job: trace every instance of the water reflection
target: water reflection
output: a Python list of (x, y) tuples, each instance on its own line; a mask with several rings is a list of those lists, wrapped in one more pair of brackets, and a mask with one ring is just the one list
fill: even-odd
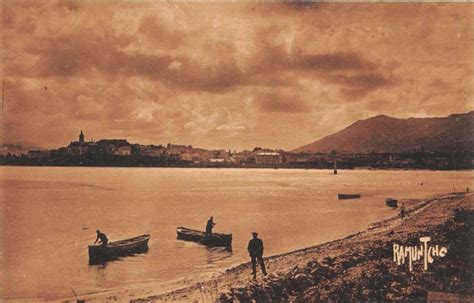
[(89, 258), (89, 265), (99, 265), (100, 268), (104, 268), (106, 267), (108, 262), (117, 261), (123, 260), (126, 257), (132, 257), (136, 255), (146, 254), (149, 250), (148, 246), (146, 246), (139, 250), (136, 250), (132, 252), (127, 252), (123, 254), (119, 255), (113, 255), (105, 257), (101, 257)]
[(207, 259), (207, 265), (214, 265), (227, 259), (232, 257), (232, 249), (219, 247), (216, 247), (212, 248), (207, 248), (206, 261)]

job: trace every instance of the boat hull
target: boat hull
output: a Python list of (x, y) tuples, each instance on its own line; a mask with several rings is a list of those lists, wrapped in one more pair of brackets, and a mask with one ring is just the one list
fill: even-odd
[(387, 198), (385, 201), (387, 206), (394, 208), (397, 208), (398, 206), (398, 201), (394, 199), (390, 198)]
[(88, 248), (89, 256), (89, 260), (92, 264), (97, 262), (111, 260), (126, 256), (132, 255), (145, 252), (148, 250), (148, 242), (151, 235), (142, 235), (140, 236), (115, 242), (111, 242), (106, 245), (90, 245)]
[(359, 194), (338, 194), (338, 198), (339, 200), (348, 199), (358, 199), (362, 196)]
[(224, 234), (214, 233), (207, 237), (204, 232), (190, 229), (183, 227), (177, 227), (177, 239), (179, 240), (195, 242), (209, 247), (224, 247), (231, 250), (232, 244), (232, 234)]

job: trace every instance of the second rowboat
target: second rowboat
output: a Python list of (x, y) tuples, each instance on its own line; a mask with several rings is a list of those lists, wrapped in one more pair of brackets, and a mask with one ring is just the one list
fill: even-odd
[(177, 239), (180, 240), (196, 242), (203, 245), (210, 247), (224, 247), (231, 250), (232, 244), (232, 234), (213, 233), (209, 235), (206, 235), (205, 232), (191, 229), (184, 227), (177, 227)]

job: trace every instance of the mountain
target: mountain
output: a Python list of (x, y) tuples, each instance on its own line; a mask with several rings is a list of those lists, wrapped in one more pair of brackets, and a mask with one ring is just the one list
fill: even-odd
[(417, 118), (399, 119), (383, 115), (379, 115), (365, 120), (360, 120), (356, 122), (344, 129), (307, 145), (297, 148), (292, 152), (322, 152), (327, 153), (335, 150), (340, 152), (366, 153), (371, 151), (378, 152), (387, 152), (392, 153), (413, 151), (417, 147), (421, 146), (428, 150), (437, 151), (450, 151), (454, 149), (470, 150), (474, 151), (474, 111), (461, 114), (453, 114), (447, 117), (433, 118)]

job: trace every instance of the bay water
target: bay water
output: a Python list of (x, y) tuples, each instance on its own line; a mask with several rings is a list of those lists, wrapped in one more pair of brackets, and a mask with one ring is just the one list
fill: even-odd
[[(0, 167), (1, 260), (1, 299), (35, 299), (54, 300), (94, 293), (119, 291), (152, 285), (155, 290), (170, 290), (203, 280), (230, 267), (249, 261), (246, 249), (252, 231), (257, 231), (264, 242), (266, 256), (285, 252), (333, 240), (366, 229), (369, 224), (394, 215), (397, 211), (387, 207), (384, 202), (387, 197), (398, 199), (420, 199), (454, 191), (464, 191), (473, 181), (472, 172), (361, 170), (339, 170), (339, 175), (333, 175), (331, 170), (279, 169), (206, 169), (172, 168), (97, 168), (75, 167)], [(94, 242), (97, 228), (114, 241), (147, 233), (151, 234), (149, 252), (98, 265), (89, 265), (87, 247)], [(176, 227), (181, 226), (203, 230), (210, 215), (217, 224), (213, 231), (233, 233), (233, 250), (209, 249), (194, 243), (176, 240)], [(361, 200), (337, 200), (337, 193), (361, 193)]]

